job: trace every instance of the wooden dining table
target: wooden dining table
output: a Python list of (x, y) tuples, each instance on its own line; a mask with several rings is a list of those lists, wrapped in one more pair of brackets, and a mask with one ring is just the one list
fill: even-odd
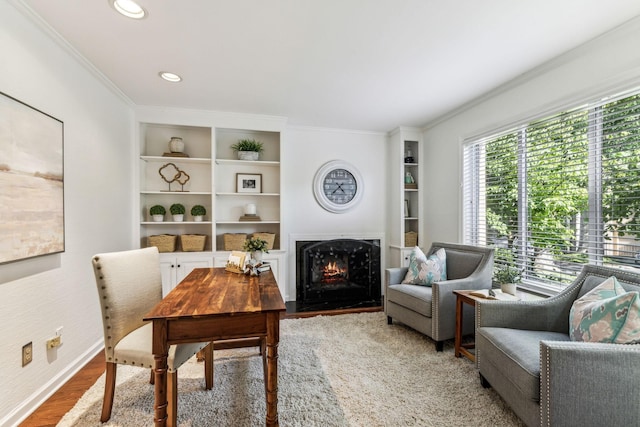
[(262, 352), (266, 398), (266, 426), (278, 426), (277, 399), (277, 357), (279, 337), (279, 319), (286, 308), (272, 271), (266, 271), (257, 276), (249, 276), (227, 271), (223, 268), (196, 268), (186, 277), (143, 318), (153, 323), (153, 342), (155, 391), (154, 414), (154, 426), (167, 426), (167, 361), (169, 346), (174, 344), (194, 342), (205, 342), (251, 338), (259, 338)]

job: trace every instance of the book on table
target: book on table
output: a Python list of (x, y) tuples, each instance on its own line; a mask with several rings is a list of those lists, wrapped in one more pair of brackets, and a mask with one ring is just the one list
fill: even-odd
[(469, 295), (476, 297), (492, 300), (515, 301), (520, 300), (520, 298), (516, 296), (502, 292), (500, 289), (482, 289), (478, 290), (475, 290), (469, 293)]

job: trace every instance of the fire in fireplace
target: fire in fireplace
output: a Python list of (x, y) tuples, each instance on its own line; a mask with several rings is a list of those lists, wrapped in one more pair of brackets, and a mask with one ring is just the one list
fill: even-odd
[(381, 305), (380, 250), (380, 241), (376, 239), (371, 240), (336, 239), (319, 241), (300, 241), (296, 242), (297, 272), (296, 277), (297, 281), (296, 304), (297, 311), (305, 311), (335, 308), (364, 307), (377, 306)]

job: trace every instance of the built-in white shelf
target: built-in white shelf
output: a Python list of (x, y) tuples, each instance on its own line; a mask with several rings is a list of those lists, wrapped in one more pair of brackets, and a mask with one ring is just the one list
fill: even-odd
[(274, 220), (263, 220), (261, 221), (216, 221), (216, 224), (221, 225), (230, 225), (249, 224), (280, 224), (280, 221)]
[(180, 157), (176, 157), (154, 156), (140, 156), (140, 159), (152, 163), (169, 163), (173, 162), (190, 163), (211, 164), (211, 158), (202, 158)]
[(206, 224), (210, 225), (213, 223), (210, 221), (202, 221), (198, 222), (194, 221), (183, 221), (179, 222), (171, 221), (163, 221), (159, 222), (153, 221), (141, 221), (140, 224), (145, 225), (158, 225), (160, 226), (165, 225), (169, 226), (170, 225), (199, 225), (203, 224), (208, 225)]
[(267, 166), (280, 167), (280, 161), (259, 161), (261, 160), (255, 161), (242, 160), (224, 159), (215, 159), (215, 163), (219, 165), (230, 165), (253, 166)]
[[(176, 195), (180, 196), (197, 195), (210, 195), (213, 193), (209, 192), (187, 191), (148, 191), (142, 190), (144, 191), (140, 191), (140, 194), (157, 195)], [(177, 185), (174, 182), (173, 185)]]
[(217, 195), (215, 196), (234, 196), (238, 197), (255, 196), (267, 196), (274, 197), (280, 196), (280, 193), (247, 193), (227, 192), (220, 192), (215, 194)]

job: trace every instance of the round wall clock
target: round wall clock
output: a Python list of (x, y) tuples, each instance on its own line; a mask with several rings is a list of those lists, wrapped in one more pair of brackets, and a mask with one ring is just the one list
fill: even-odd
[(328, 211), (335, 213), (343, 213), (354, 207), (360, 200), (364, 191), (364, 181), (356, 168), (347, 162), (339, 160), (335, 160), (326, 163), (317, 171), (314, 180), (314, 194), (317, 201), (322, 207)]

